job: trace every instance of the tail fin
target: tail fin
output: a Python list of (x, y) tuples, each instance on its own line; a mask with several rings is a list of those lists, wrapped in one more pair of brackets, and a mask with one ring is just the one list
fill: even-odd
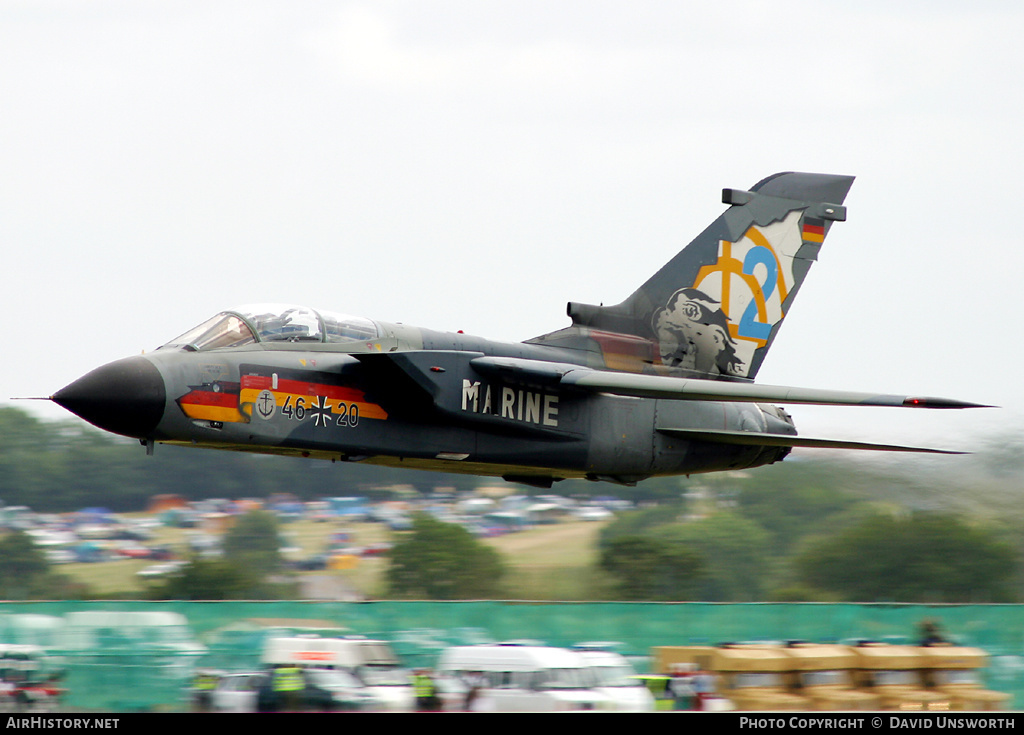
[(569, 344), (570, 333), (598, 342), (607, 367), (614, 370), (653, 371), (696, 377), (754, 378), (833, 222), (845, 220), (846, 212), (842, 204), (852, 184), (852, 176), (799, 173), (782, 173), (766, 178), (747, 191), (724, 189), (723, 202), (732, 206), (620, 305), (603, 307), (572, 303), (567, 308), (574, 327), (530, 342)]

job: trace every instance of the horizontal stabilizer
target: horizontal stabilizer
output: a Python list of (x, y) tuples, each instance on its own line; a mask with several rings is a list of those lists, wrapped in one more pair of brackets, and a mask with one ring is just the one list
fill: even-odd
[(810, 438), (793, 435), (770, 434), (742, 431), (659, 428), (660, 432), (688, 440), (715, 443), (741, 445), (795, 447), (863, 450), (944, 454), (968, 454), (966, 452), (926, 448)]

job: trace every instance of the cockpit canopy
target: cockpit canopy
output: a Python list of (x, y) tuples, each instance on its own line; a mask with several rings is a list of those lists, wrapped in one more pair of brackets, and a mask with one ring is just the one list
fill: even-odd
[(314, 310), (307, 307), (277, 304), (256, 304), (243, 306), (220, 313), (167, 343), (163, 347), (179, 347), (195, 351), (242, 346), (247, 344), (276, 342), (337, 343), (376, 339), (380, 335), (377, 325), (369, 319), (331, 312)]

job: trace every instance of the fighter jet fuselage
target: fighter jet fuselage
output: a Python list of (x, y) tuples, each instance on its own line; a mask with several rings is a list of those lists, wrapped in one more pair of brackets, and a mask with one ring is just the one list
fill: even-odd
[(608, 307), (569, 303), (570, 327), (520, 343), (497, 342), (460, 333), (439, 332), (295, 306), (262, 303), (225, 311), (150, 353), (104, 365), (56, 393), (51, 399), (102, 429), (141, 440), (148, 448), (163, 443), (495, 476), (541, 486), (570, 477), (631, 484), (648, 477), (754, 467), (783, 459), (794, 445), (937, 452), (798, 437), (788, 413), (773, 403), (801, 403), (956, 408), (978, 405), (948, 400), (755, 385), (752, 381), (832, 223), (845, 219), (844, 199), (853, 177), (778, 173), (747, 191), (725, 190), (723, 198), (730, 208), (622, 304)]

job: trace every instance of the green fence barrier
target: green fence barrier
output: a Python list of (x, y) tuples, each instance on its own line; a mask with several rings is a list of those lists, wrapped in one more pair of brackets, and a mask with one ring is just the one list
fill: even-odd
[[(1014, 709), (1024, 706), (1024, 606), (776, 603), (595, 603), (463, 602), (102, 602), (0, 603), (0, 642), (38, 644), (65, 657), (69, 707), (115, 711), (185, 708), (188, 686), (196, 664), (237, 671), (251, 670), (259, 665), (259, 647), (268, 630), (302, 629), (302, 621), (316, 621), (312, 628), (389, 640), (408, 667), (431, 666), (445, 646), (525, 639), (562, 647), (585, 641), (618, 642), (618, 650), (632, 659), (642, 673), (652, 646), (794, 639), (823, 642), (863, 639), (914, 642), (920, 622), (933, 619), (955, 643), (983, 648), (992, 656), (985, 674), (987, 687), (1012, 694)], [(94, 647), (68, 644), (67, 622), (78, 612), (102, 612), (117, 620), (120, 613), (165, 612), (182, 614), (186, 624), (157, 631), (134, 630), (126, 623)]]

